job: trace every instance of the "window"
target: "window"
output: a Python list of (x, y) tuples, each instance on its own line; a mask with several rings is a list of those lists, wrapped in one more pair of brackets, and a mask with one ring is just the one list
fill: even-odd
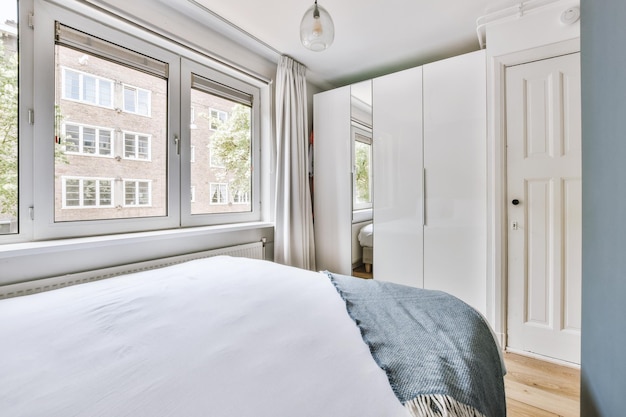
[(371, 130), (352, 125), (354, 161), (353, 188), (353, 207), (355, 210), (364, 209), (372, 208), (372, 171), (371, 167), (372, 159), (372, 147)]
[(3, 5), (2, 14), (3, 21), (2, 36), (0, 40), (0, 96), (0, 121), (2, 128), (2, 132), (0, 136), (0, 235), (18, 234), (18, 113), (18, 61), (17, 48), (18, 42), (17, 17), (17, 1), (5, 1)]
[(111, 129), (99, 128), (87, 126), (71, 124), (66, 124), (64, 127), (64, 136), (62, 142), (65, 148), (65, 153), (72, 153), (88, 155), (107, 156), (112, 156), (112, 144), (113, 132)]
[(94, 75), (67, 68), (63, 68), (63, 98), (69, 100), (73, 100), (89, 104), (108, 108), (112, 108), (113, 98), (113, 81), (108, 79), (98, 77)]
[[(192, 78), (190, 99), (196, 108), (209, 108), (209, 113), (199, 113), (196, 117), (197, 129), (190, 130), (191, 146), (195, 147), (198, 160), (206, 161), (208, 156), (208, 167), (203, 164), (191, 166), (191, 182), (196, 184), (211, 183), (208, 195), (197, 194), (196, 202), (190, 210), (192, 215), (201, 215), (219, 213), (248, 213), (252, 211), (253, 182), (252, 171), (253, 100), (251, 95), (236, 89), (226, 88), (223, 83), (218, 83), (208, 78), (193, 74)], [(238, 190), (233, 194), (229, 194), (229, 190)], [(204, 122), (199, 121), (203, 118)]]
[[(17, 58), (3, 63), (0, 93), (3, 105), (2, 120), (12, 117), (12, 139), (0, 143), (0, 243), (122, 233), (261, 220), (260, 187), (261, 161), (260, 157), (261, 93), (270, 94), (266, 82), (234, 69), (224, 73), (221, 65), (210, 58), (149, 32), (139, 34), (140, 29), (112, 15), (104, 15), (93, 8), (93, 17), (52, 3), (36, 1), (33, 6), (38, 17), (34, 32), (22, 43), (27, 52), (20, 60), (25, 81), (21, 85), (23, 97), (35, 97), (33, 107), (38, 122), (17, 125)], [(17, 51), (17, 36), (4, 26), (1, 57), (11, 58), (10, 49)], [(212, 169), (209, 165), (211, 148), (218, 150), (224, 167)], [(55, 48), (48, 53), (32, 54), (36, 39)], [(210, 108), (220, 122), (211, 131)], [(26, 159), (18, 164), (18, 148)], [(29, 109), (21, 109), (19, 113), (25, 120)], [(29, 10), (23, 8), (21, 18), (27, 18)], [(211, 184), (220, 184), (216, 190), (211, 195)], [(231, 120), (244, 123), (234, 129)], [(90, 6), (80, 4), (81, 11), (90, 10)], [(202, 99), (197, 103), (191, 98), (194, 94)], [(191, 130), (190, 121), (194, 121), (198, 129)], [(241, 194), (231, 195), (230, 190), (241, 190)]]
[(233, 203), (239, 204), (243, 204), (248, 203), (250, 202), (249, 195), (250, 194), (246, 191), (237, 190), (234, 194), (233, 199)]
[(146, 135), (131, 133), (124, 133), (124, 158), (129, 159), (150, 160), (150, 136)]
[(135, 87), (124, 85), (123, 90), (123, 102), (124, 100), (123, 108), (125, 112), (138, 114), (144, 116), (151, 116), (151, 91)]
[(112, 180), (108, 179), (86, 178), (63, 178), (63, 208), (85, 208), (108, 207), (112, 207), (113, 195)]
[(124, 206), (151, 206), (151, 183), (147, 180), (124, 180)]
[(195, 186), (191, 186), (190, 189), (190, 193), (191, 199), (190, 197), (191, 202), (195, 202), (196, 198), (195, 196), (196, 194), (196, 188)]
[(210, 126), (210, 130), (218, 130), (220, 126), (221, 125), (226, 122), (226, 121), (228, 117), (228, 113), (225, 111), (214, 109), (210, 109), (210, 118), (209, 122)]
[(227, 204), (228, 200), (227, 201), (228, 195), (228, 184), (219, 184), (211, 183), (210, 186), (210, 194), (211, 198), (210, 203), (213, 204)]
[[(64, 95), (71, 100), (56, 100), (57, 119), (64, 123), (62, 143), (65, 147), (65, 157), (55, 159), (56, 193), (62, 192), (63, 187), (60, 178), (118, 178), (120, 201), (111, 201), (120, 210), (88, 210), (79, 214), (65, 210), (77, 200), (71, 198), (68, 203), (66, 191), (65, 204), (55, 198), (54, 223), (75, 221), (167, 216), (167, 91), (166, 65), (110, 43), (63, 25), (58, 25), (59, 36), (56, 43), (56, 67), (61, 69), (62, 76), (57, 75), (57, 80), (62, 80)], [(109, 156), (95, 164), (86, 164), (81, 158), (86, 155)], [(120, 182), (130, 174), (146, 180), (132, 182), (123, 187)], [(131, 85), (150, 85), (158, 100), (150, 104), (151, 92)], [(90, 200), (80, 206), (104, 207), (109, 204), (90, 204)], [(138, 211), (130, 208), (137, 206), (150, 207), (150, 210)], [(148, 119), (142, 115), (149, 114), (152, 105), (155, 117)], [(123, 113), (115, 112), (113, 108), (133, 109)], [(115, 145), (116, 133), (120, 141), (118, 152)], [(110, 108), (92, 105), (106, 103)], [(145, 161), (140, 168), (134, 161)], [(75, 189), (77, 184), (71, 184), (70, 189)], [(107, 129), (95, 126), (112, 126)], [(113, 84), (112, 79), (121, 80)], [(145, 184), (150, 184), (148, 192)]]

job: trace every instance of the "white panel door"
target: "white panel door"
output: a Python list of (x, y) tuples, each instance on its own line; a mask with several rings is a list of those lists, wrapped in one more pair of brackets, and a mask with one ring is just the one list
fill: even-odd
[(350, 85), (314, 95), (314, 226), (316, 249), (316, 266), (318, 270), (325, 270), (346, 275), (352, 274), (351, 252), (352, 194), (351, 143), (351, 98)]
[(424, 122), (424, 159), (426, 204), (424, 234), (424, 288), (441, 290), (454, 295), (485, 314), (486, 310), (486, 255), (487, 235), (486, 124), (486, 58), (483, 50), (428, 64), (423, 66)]
[(508, 347), (575, 363), (580, 363), (581, 293), (581, 132), (580, 54), (574, 54), (506, 68), (507, 139), (508, 250)]
[(422, 114), (422, 68), (418, 67), (373, 79), (373, 155), (374, 191), (375, 197), (373, 214), (374, 224), (374, 261), (373, 265), (375, 279), (383, 280), (423, 288), (423, 185)]

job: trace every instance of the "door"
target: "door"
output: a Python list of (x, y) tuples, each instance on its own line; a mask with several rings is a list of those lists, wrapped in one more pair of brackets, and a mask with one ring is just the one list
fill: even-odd
[(423, 184), (422, 67), (417, 67), (373, 79), (373, 159), (374, 163), (373, 188), (376, 194), (373, 210), (374, 228), (374, 266), (376, 279), (423, 288)]
[(528, 352), (580, 364), (581, 288), (581, 133), (580, 53), (510, 67), (506, 71), (507, 165), (508, 231), (508, 283), (507, 348)]

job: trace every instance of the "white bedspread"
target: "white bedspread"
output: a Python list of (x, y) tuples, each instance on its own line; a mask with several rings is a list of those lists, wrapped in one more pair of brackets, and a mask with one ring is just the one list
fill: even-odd
[(0, 408), (2, 417), (98, 417), (139, 416), (218, 417), (222, 416), (245, 417), (384, 417), (407, 416), (407, 412), (394, 395), (384, 373), (375, 363), (357, 328), (346, 312), (345, 305), (326, 276), (268, 262), (226, 257), (216, 257), (34, 295), (0, 301)]

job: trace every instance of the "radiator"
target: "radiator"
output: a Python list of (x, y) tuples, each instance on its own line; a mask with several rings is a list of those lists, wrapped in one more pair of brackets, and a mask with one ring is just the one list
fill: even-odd
[(124, 274), (144, 271), (172, 265), (192, 260), (221, 255), (227, 255), (237, 257), (243, 257), (261, 260), (265, 258), (265, 237), (262, 241), (203, 251), (123, 265), (75, 273), (2, 286), (0, 286), (0, 299), (10, 298), (52, 290), (68, 286), (109, 278)]

